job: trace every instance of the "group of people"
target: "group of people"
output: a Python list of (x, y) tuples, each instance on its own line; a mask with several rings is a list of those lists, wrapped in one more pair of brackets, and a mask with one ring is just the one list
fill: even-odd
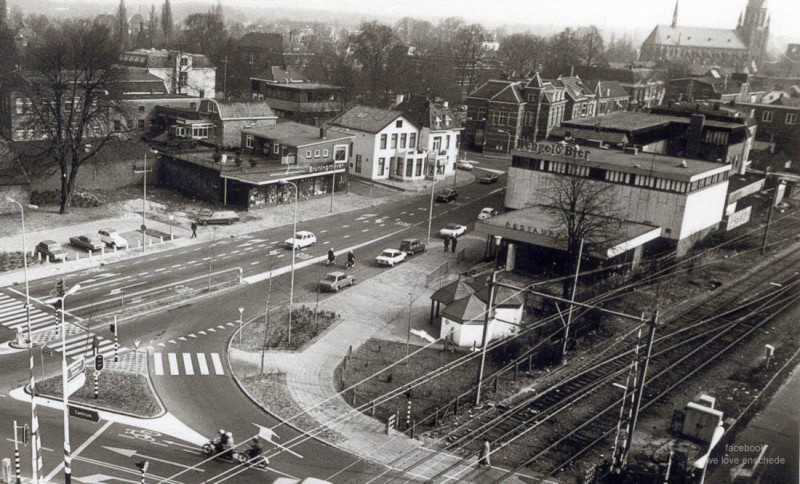
[(451, 249), (453, 254), (454, 252), (455, 254), (458, 241), (457, 237), (447, 236), (445, 237), (444, 238), (444, 251), (448, 253), (448, 249)]
[[(350, 268), (354, 267), (355, 263), (355, 258), (354, 251), (350, 250), (347, 255), (347, 261), (345, 264), (345, 268)], [(335, 252), (333, 248), (329, 248), (328, 253), (328, 265), (334, 265), (336, 257)]]
[[(229, 459), (233, 458), (234, 441), (232, 432), (220, 429), (217, 436), (212, 441), (215, 447), (216, 454), (221, 454), (221, 458)], [(247, 451), (248, 459), (254, 459), (262, 454), (264, 450), (263, 446), (260, 442), (258, 437), (253, 437)]]

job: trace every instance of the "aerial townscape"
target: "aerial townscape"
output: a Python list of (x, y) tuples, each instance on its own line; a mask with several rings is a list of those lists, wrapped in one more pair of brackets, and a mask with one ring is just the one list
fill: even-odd
[(0, 484), (232, 483), (321, 484), (457, 483), (646, 484), (800, 484), (800, 36), (799, 0), (460, 0), (340, 0), (0, 0)]

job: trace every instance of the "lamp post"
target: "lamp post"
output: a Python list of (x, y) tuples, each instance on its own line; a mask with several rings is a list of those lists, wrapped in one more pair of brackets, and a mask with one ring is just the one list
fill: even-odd
[(488, 332), (490, 321), (490, 315), (494, 301), (495, 284), (495, 280), (497, 272), (497, 263), (500, 245), (502, 240), (502, 236), (494, 236), (495, 242), (495, 254), (493, 268), (490, 276), (489, 285), (489, 296), (487, 308), (484, 314), (484, 325), (482, 335), (482, 347), (481, 360), (476, 384), (477, 388), (475, 404), (476, 406), (480, 404), (481, 390), (483, 376), (487, 349), (489, 339)]
[(68, 290), (62, 295), (57, 298), (60, 300), (62, 339), (62, 381), (63, 403), (64, 446), (64, 480), (65, 484), (71, 484), (71, 453), (69, 437), (69, 423), (68, 400), (69, 395), (68, 388), (68, 368), (66, 352), (66, 338), (65, 301), (66, 297), (76, 292), (81, 288), (80, 284), (76, 284)]
[(412, 293), (408, 293), (409, 298), (408, 317), (407, 343), (407, 350), (406, 359), (405, 363), (408, 364), (408, 360), (410, 353), (410, 346), (411, 324), (411, 313), (412, 309), (413, 297)]
[[(23, 251), (24, 278), (25, 284), (25, 305), (28, 336), (31, 401), (31, 440), (32, 450), (31, 454), (32, 476), (32, 481), (34, 484), (38, 483), (38, 472), (41, 468), (41, 462), (39, 458), (40, 443), (38, 437), (38, 420), (36, 411), (35, 392), (35, 371), (30, 310), (30, 303), (29, 286), (27, 264), (27, 251), (23, 204), (7, 196), (6, 200), (17, 205), (20, 209), (22, 233)], [(28, 208), (37, 209), (37, 205), (27, 205)]]
[(298, 187), (294, 182), (283, 179), (278, 182), (281, 186), (290, 185), (294, 188), (295, 196), (292, 240), (293, 238), (292, 251), (291, 271), (290, 294), (290, 299), (288, 309), (288, 340), (287, 344), (291, 346), (292, 324), (292, 310), (295, 270), (295, 258), (297, 245), (297, 241), (295, 239), (297, 232), (297, 219), (298, 197)]
[(510, 154), (510, 146), (511, 136), (510, 132), (506, 131), (507, 130), (498, 129), (498, 132), (506, 134), (508, 139), (507, 140), (507, 148), (506, 152)]
[(170, 241), (173, 241), (173, 231), (174, 215), (169, 215), (170, 229)]
[(238, 307), (239, 317), (238, 321), (239, 325), (239, 342), (241, 345), (242, 339), (242, 335), (243, 317), (243, 313), (245, 308), (243, 306), (239, 306), (241, 307)]
[(143, 181), (143, 194), (142, 217), (142, 251), (145, 252), (146, 238), (146, 188), (148, 167), (147, 166), (147, 155), (148, 151), (156, 154), (159, 152), (155, 150), (149, 150), (145, 151), (144, 158)]

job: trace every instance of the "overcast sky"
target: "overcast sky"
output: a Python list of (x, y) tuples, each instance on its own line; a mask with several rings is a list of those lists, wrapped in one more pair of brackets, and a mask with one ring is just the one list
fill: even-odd
[[(223, 5), (271, 7), (275, 6), (308, 9), (335, 10), (339, 12), (349, 11), (373, 15), (389, 16), (436, 17), (459, 16), (472, 21), (481, 21), (487, 24), (525, 24), (584, 25), (595, 24), (602, 28), (650, 31), (655, 24), (670, 24), (675, 4), (675, 0), (402, 0), (305, 0), (294, 2), (283, 0), (223, 0)], [(740, 12), (748, 0), (680, 0), (679, 15), (679, 24), (725, 28), (735, 28)], [(800, 37), (800, 0), (767, 0), (772, 17), (771, 30), (775, 35)]]

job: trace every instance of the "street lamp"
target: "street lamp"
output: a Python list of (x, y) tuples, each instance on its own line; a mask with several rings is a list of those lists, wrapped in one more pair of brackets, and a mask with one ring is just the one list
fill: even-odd
[(506, 150), (510, 155), (510, 149), (511, 133), (507, 131), (502, 129), (498, 129), (498, 132), (506, 134), (508, 138), (507, 141), (507, 150)]
[(497, 263), (500, 246), (502, 240), (501, 236), (495, 235), (495, 253), (494, 262), (489, 282), (489, 295), (487, 308), (484, 314), (484, 325), (482, 335), (482, 347), (481, 360), (477, 379), (476, 406), (480, 404), (481, 390), (483, 376), (487, 349), (489, 339), (488, 334), (488, 330), (490, 322), (490, 315), (494, 301), (495, 284), (495, 280), (497, 272)]
[(293, 238), (292, 251), (291, 271), (290, 294), (290, 298), (288, 310), (288, 345), (291, 346), (292, 320), (292, 313), (293, 295), (295, 271), (295, 259), (297, 242), (295, 239), (297, 232), (297, 219), (298, 197), (298, 188), (296, 184), (285, 179), (278, 180), (279, 185), (283, 186), (290, 185), (294, 188), (295, 196), (292, 240)]
[[(17, 205), (20, 209), (23, 247), (23, 256), (25, 291), (25, 306), (28, 337), (30, 377), (31, 401), (31, 429), (32, 451), (31, 455), (32, 475), (33, 484), (38, 483), (38, 472), (40, 468), (38, 453), (40, 445), (38, 438), (38, 420), (36, 412), (35, 391), (35, 373), (32, 334), (30, 311), (30, 303), (29, 286), (27, 264), (27, 254), (26, 237), (24, 217), (24, 209), (22, 204), (10, 197), (6, 197), (6, 200)], [(27, 207), (33, 209), (38, 209), (38, 206), (28, 204)]]
[(173, 235), (173, 231), (174, 215), (169, 215), (170, 229), (170, 241), (172, 241), (174, 240)]
[(146, 251), (145, 250), (146, 240), (146, 187), (148, 167), (147, 166), (147, 155), (148, 151), (158, 155), (158, 150), (146, 150), (144, 156), (143, 183), (143, 194), (142, 217), (142, 224), (141, 228), (142, 232), (142, 252)]
[(66, 352), (66, 336), (65, 301), (66, 297), (76, 292), (81, 288), (80, 284), (76, 284), (59, 297), (61, 314), (62, 342), (62, 381), (63, 403), (64, 446), (64, 470), (65, 484), (71, 484), (71, 452), (69, 438), (69, 423), (68, 400), (69, 395), (68, 388), (68, 368)]

